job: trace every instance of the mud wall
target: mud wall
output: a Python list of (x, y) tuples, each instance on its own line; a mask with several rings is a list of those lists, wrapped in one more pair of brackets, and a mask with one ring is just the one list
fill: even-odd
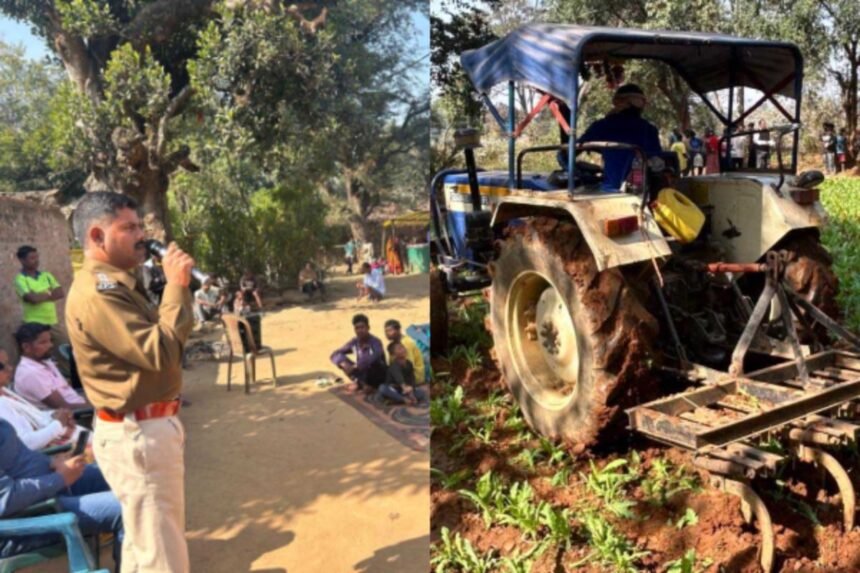
[[(70, 258), (70, 239), (68, 222), (58, 208), (45, 206), (29, 201), (0, 197), (0, 347), (8, 351), (13, 358), (17, 360), (17, 350), (12, 333), (22, 322), (22, 308), (15, 292), (13, 283), (15, 275), (21, 270), (15, 254), (19, 246), (29, 244), (38, 249), (40, 256), (40, 268), (53, 274), (67, 293), (73, 276)], [(65, 299), (57, 302), (59, 317), (63, 316)]]

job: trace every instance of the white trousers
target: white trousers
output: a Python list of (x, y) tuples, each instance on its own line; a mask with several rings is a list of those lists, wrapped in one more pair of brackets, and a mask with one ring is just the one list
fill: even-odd
[(97, 419), (94, 434), (94, 454), (102, 473), (121, 504), (125, 537), (122, 549), (122, 573), (188, 573), (190, 569), (185, 533), (184, 455), (185, 431), (178, 417), (174, 416), (145, 420), (137, 423), (132, 414), (120, 422), (109, 422)]

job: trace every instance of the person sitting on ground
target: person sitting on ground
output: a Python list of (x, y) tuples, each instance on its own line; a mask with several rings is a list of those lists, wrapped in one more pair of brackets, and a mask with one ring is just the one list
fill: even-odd
[(378, 391), (379, 395), (384, 398), (400, 404), (426, 404), (427, 398), (422, 389), (416, 387), (416, 374), (412, 363), (409, 359), (408, 351), (402, 342), (395, 341), (388, 344), (388, 350), (391, 360), (387, 370), (385, 383), (381, 385)]
[(51, 351), (53, 347), (50, 326), (36, 323), (25, 323), (18, 328), (14, 334), (22, 357), (15, 372), (14, 387), (17, 393), (41, 409), (58, 409), (63, 408), (74, 410), (90, 406), (88, 400), (73, 389), (50, 358)]
[(423, 384), (425, 380), (425, 367), (423, 355), (416, 342), (410, 337), (402, 333), (400, 322), (394, 319), (390, 319), (384, 324), (385, 334), (387, 341), (401, 343), (406, 348), (407, 354), (415, 372), (415, 378), (419, 384)]
[[(579, 143), (596, 142), (615, 142), (638, 146), (648, 158), (661, 155), (662, 151), (657, 128), (641, 116), (648, 101), (641, 88), (634, 84), (625, 84), (618, 88), (613, 97), (613, 109), (603, 118), (592, 123), (579, 139)], [(604, 175), (601, 187), (602, 191), (618, 191), (631, 172), (635, 156), (634, 151), (625, 149), (621, 150), (602, 150), (604, 162)]]
[[(365, 314), (356, 314), (352, 320), (356, 336), (332, 353), (330, 361), (343, 371), (353, 381), (352, 392), (361, 389), (367, 391), (376, 390), (385, 380), (387, 367), (382, 342), (370, 333), (369, 320)], [(347, 356), (354, 355), (354, 361)]]
[[(83, 456), (67, 457), (57, 456), (52, 459), (45, 455), (31, 451), (16, 434), (14, 427), (8, 421), (0, 420), (0, 517), (9, 517), (38, 503), (55, 497), (61, 511), (73, 513), (77, 517), (79, 530), (84, 535), (114, 534), (113, 555), (115, 562), (119, 564), (123, 533), (123, 524), (120, 504), (95, 464), (86, 464)], [(0, 559), (60, 543), (64, 540), (61, 534), (54, 533), (41, 535), (5, 536), (0, 540)]]
[(250, 305), (255, 302), (259, 310), (262, 310), (262, 303), (257, 280), (251, 269), (246, 269), (239, 283), (240, 292), (242, 293), (244, 303), (250, 310)]
[(213, 282), (211, 278), (207, 278), (200, 288), (194, 294), (194, 301), (193, 310), (195, 318), (198, 324), (217, 319), (221, 315), (226, 298), (217, 287), (212, 286)]
[(12, 375), (12, 366), (5, 350), (0, 349), (0, 419), (6, 420), (14, 427), (19, 438), (30, 450), (38, 450), (51, 445), (57, 445), (74, 442), (80, 429), (76, 426), (71, 410), (63, 409), (49, 411), (41, 410), (8, 388)]
[(307, 262), (300, 272), (298, 280), (300, 291), (308, 297), (308, 299), (312, 298), (315, 292), (319, 292), (321, 298), (325, 296), (325, 287), (318, 275), (311, 262)]
[(356, 286), (359, 292), (358, 297), (358, 301), (367, 296), (372, 301), (381, 301), (385, 294), (385, 285), (383, 272), (381, 268), (372, 268), (370, 264), (365, 262), (361, 267), (361, 271), (364, 276), (362, 282), (357, 283)]

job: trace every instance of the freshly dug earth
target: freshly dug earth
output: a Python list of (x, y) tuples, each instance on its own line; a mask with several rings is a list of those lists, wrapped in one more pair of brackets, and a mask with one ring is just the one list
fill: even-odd
[[(599, 502), (586, 488), (580, 475), (590, 473), (589, 461), (600, 467), (619, 457), (629, 457), (634, 450), (639, 453), (643, 475), (658, 459), (667, 460), (676, 468), (683, 465), (705, 485), (708, 475), (692, 470), (690, 455), (678, 449), (662, 447), (628, 434), (620, 434), (610, 447), (593, 448), (574, 456), (567, 485), (555, 487), (549, 481), (558, 468), (540, 462), (531, 470), (514, 460), (524, 447), (537, 448), (537, 439), (517, 443), (513, 433), (503, 428), (510, 408), (498, 411), (492, 443), (487, 445), (473, 439), (452, 453), (451, 448), (468, 433), (467, 427), (434, 429), (431, 445), (431, 466), (449, 475), (469, 468), (473, 476), (451, 489), (474, 489), (477, 478), (490, 469), (508, 483), (527, 480), (535, 491), (536, 501), (544, 500), (557, 508), (571, 507), (575, 530), (570, 548), (565, 551), (553, 547), (543, 553), (532, 566), (533, 573), (587, 572), (612, 571), (591, 561), (582, 562), (593, 550), (578, 529), (576, 522), (585, 503), (599, 507)], [(600, 514), (639, 548), (650, 553), (639, 561), (638, 571), (665, 572), (666, 564), (683, 556), (689, 549), (695, 549), (699, 568), (707, 558), (712, 563), (701, 571), (749, 573), (760, 572), (757, 555), (760, 539), (757, 528), (744, 523), (738, 498), (704, 486), (700, 491), (676, 494), (660, 507), (646, 501), (640, 483), (629, 490), (628, 497), (637, 501), (632, 520), (615, 517), (607, 512)], [(756, 491), (762, 494), (773, 518), (777, 550), (775, 572), (841, 573), (860, 572), (860, 531), (842, 532), (840, 503), (832, 488), (823, 484), (820, 472), (799, 463), (787, 466), (781, 478), (785, 484), (781, 494), (774, 480), (755, 484)], [(444, 489), (437, 479), (431, 483), (431, 542), (438, 542), (443, 527), (462, 535), (482, 554), (493, 550), (502, 556), (525, 553), (532, 546), (515, 527), (497, 525), (487, 529), (475, 507), (456, 492)], [(466, 407), (496, 392), (507, 391), (494, 368), (467, 370), (463, 363), (440, 360), (435, 366), (436, 371), (449, 372), (453, 383), (464, 387)], [(699, 522), (679, 529), (675, 525), (689, 507), (697, 513)], [(436, 395), (443, 390), (437, 383)], [(815, 515), (811, 519), (806, 507)]]

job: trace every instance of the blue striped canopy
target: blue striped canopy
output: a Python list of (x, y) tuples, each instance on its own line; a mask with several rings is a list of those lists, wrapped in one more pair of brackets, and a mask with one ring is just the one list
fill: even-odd
[(802, 55), (795, 44), (741, 38), (705, 33), (626, 29), (549, 24), (532, 24), (518, 28), (506, 36), (481, 48), (464, 52), (461, 56), (461, 63), (476, 89), (484, 94), (493, 86), (510, 81), (526, 83), (570, 103), (574, 95), (574, 84), (581, 62), (598, 60), (649, 59), (662, 61), (673, 67), (697, 93), (703, 94), (735, 86), (744, 86), (768, 92), (781, 83), (776, 93), (798, 99), (802, 75)]

